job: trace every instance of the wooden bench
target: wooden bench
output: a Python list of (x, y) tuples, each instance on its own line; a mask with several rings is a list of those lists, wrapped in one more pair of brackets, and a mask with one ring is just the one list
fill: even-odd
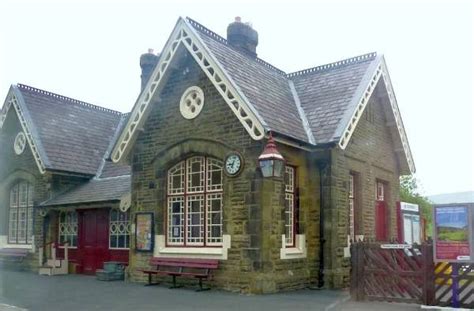
[(29, 249), (13, 248), (3, 248), (5, 249), (0, 249), (0, 259), (4, 261), (17, 261), (21, 262), (28, 254)]
[(176, 277), (182, 277), (199, 278), (199, 288), (197, 291), (209, 290), (211, 288), (203, 288), (203, 279), (209, 279), (211, 276), (211, 270), (214, 270), (218, 268), (218, 260), (206, 259), (169, 258), (159, 258), (153, 257), (150, 261), (150, 265), (153, 269), (140, 269), (143, 273), (148, 274), (148, 282), (147, 286), (159, 284), (159, 282), (152, 282), (152, 275), (167, 275), (172, 276), (173, 282), (172, 288), (182, 287), (176, 285)]

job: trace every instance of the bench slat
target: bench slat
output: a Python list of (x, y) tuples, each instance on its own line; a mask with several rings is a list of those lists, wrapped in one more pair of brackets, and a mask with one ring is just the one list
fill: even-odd
[(8, 248), (3, 248), (5, 249), (0, 249), (0, 256), (4, 256), (21, 257), (26, 257), (28, 254), (28, 249), (24, 249)]

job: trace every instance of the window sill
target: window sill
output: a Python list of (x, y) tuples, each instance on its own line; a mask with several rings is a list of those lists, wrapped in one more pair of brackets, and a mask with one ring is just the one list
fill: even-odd
[(8, 236), (0, 236), (0, 249), (27, 249), (31, 251), (29, 252), (35, 252), (35, 246), (33, 241), (31, 244), (12, 244), (8, 243)]
[(286, 247), (285, 244), (286, 239), (285, 235), (282, 235), (282, 246), (280, 250), (280, 259), (286, 260), (287, 259), (293, 259), (306, 258), (307, 256), (306, 241), (304, 233), (299, 235), (296, 235), (295, 246), (296, 247)]
[(155, 235), (155, 242), (154, 257), (167, 257), (190, 258), (213, 259), (227, 260), (227, 256), (228, 250), (231, 246), (231, 235), (223, 235), (223, 243), (222, 247), (180, 247), (166, 246), (166, 237), (163, 235)]

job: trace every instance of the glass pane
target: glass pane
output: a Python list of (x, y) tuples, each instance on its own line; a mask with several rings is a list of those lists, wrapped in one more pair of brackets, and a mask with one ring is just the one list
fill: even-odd
[(10, 206), (13, 207), (17, 207), (18, 205), (18, 185), (16, 185), (11, 189), (10, 194)]

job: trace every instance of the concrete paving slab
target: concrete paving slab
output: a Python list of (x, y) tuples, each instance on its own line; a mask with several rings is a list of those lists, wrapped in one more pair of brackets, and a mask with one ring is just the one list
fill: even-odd
[[(30, 310), (66, 311), (85, 310), (112, 310), (116, 311), (127, 310), (238, 310), (260, 311), (269, 310), (273, 311), (282, 310), (319, 310), (323, 311), (348, 310), (416, 310), (409, 308), (395, 308), (399, 304), (358, 303), (352, 302), (347, 291), (317, 290), (304, 290), (268, 295), (244, 295), (216, 290), (201, 292), (195, 292), (193, 288), (170, 289), (164, 286), (156, 286), (146, 287), (141, 284), (120, 281), (110, 282), (97, 281), (95, 277), (79, 275), (70, 275), (49, 277), (27, 272), (4, 271), (0, 270), (0, 304), (7, 306)], [(5, 311), (17, 311), (20, 309), (5, 309)]]

